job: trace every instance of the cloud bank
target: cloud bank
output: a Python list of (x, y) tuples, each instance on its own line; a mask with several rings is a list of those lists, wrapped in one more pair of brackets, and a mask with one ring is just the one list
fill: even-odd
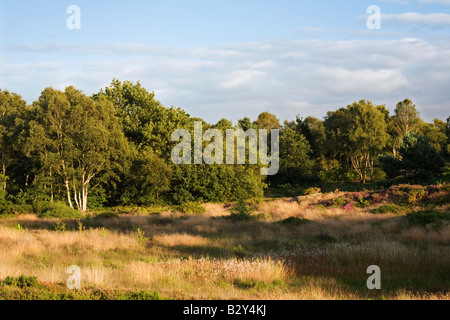
[[(167, 106), (181, 107), (193, 116), (199, 116), (212, 123), (224, 118), (235, 120), (248, 116), (254, 119), (264, 110), (276, 114), (281, 120), (294, 120), (297, 115), (323, 118), (327, 111), (346, 106), (356, 100), (368, 99), (377, 104), (385, 104), (392, 111), (397, 102), (409, 97), (413, 100), (425, 120), (430, 121), (435, 118), (445, 119), (449, 116), (450, 98), (450, 44), (446, 41), (432, 43), (424, 40), (411, 38), (398, 40), (351, 40), (347, 41), (303, 40), (283, 40), (185, 49), (173, 47), (161, 47), (136, 44), (121, 44), (99, 45), (55, 43), (41, 44), (26, 44), (5, 48), (5, 56), (0, 68), (0, 88), (18, 92), (31, 103), (45, 87), (52, 86), (61, 89), (71, 84), (90, 95), (110, 83), (112, 79), (139, 81), (150, 91), (154, 91), (157, 99)], [(19, 58), (30, 55), (35, 56), (35, 60)], [(64, 56), (64, 60), (51, 58)]]

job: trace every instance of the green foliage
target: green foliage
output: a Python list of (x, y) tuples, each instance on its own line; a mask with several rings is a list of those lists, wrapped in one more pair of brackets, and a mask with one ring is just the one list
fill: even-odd
[(172, 168), (161, 158), (150, 149), (146, 148), (141, 150), (134, 150), (134, 153), (130, 168), (126, 171), (125, 176), (121, 183), (121, 203), (125, 205), (135, 204), (136, 205), (148, 205), (153, 204), (158, 201), (162, 194), (170, 190), (170, 183), (172, 175)]
[(44, 176), (46, 184), (55, 184), (64, 189), (70, 207), (76, 206), (78, 210), (85, 212), (87, 208), (88, 194), (97, 185), (108, 180), (113, 174), (115, 170), (121, 167), (127, 150), (127, 143), (118, 121), (114, 114), (113, 106), (103, 95), (94, 100), (73, 87), (67, 87), (64, 92), (50, 88), (45, 89), (38, 100), (33, 105), (31, 112), (32, 116), (26, 145), (27, 155), (39, 164), (40, 173)]
[(139, 243), (145, 243), (150, 239), (144, 234), (146, 233), (139, 228), (137, 228), (134, 234)]
[(0, 286), (4, 286), (15, 287), (23, 289), (24, 288), (35, 287), (39, 286), (39, 283), (36, 277), (32, 276), (29, 276), (21, 275), (18, 277), (11, 277), (9, 276), (4, 280), (0, 282)]
[(176, 211), (177, 211), (184, 214), (195, 214), (200, 215), (206, 212), (205, 208), (199, 203), (197, 202), (187, 202), (175, 207)]
[(309, 143), (304, 136), (293, 129), (289, 126), (284, 126), (280, 136), (280, 168), (278, 174), (269, 178), (274, 184), (285, 184), (287, 183), (296, 184), (307, 179), (312, 179), (312, 174), (313, 162), (310, 158), (311, 149)]
[(369, 199), (365, 199), (362, 195), (360, 198), (359, 196), (358, 203), (357, 201), (356, 206), (360, 207), (361, 208), (366, 208), (370, 206), (371, 205), (371, 201)]
[(49, 202), (43, 205), (39, 212), (38, 211), (38, 216), (42, 218), (82, 218), (83, 216), (80, 211), (72, 209), (64, 203), (59, 201), (54, 201), (56, 202)]
[(304, 191), (304, 195), (309, 195), (321, 193), (321, 189), (316, 187), (311, 187), (309, 188)]
[(272, 130), (273, 129), (280, 129), (281, 127), (279, 120), (275, 115), (271, 114), (268, 112), (262, 112), (258, 117), (255, 123), (254, 123), (258, 129)]
[(444, 221), (450, 221), (450, 212), (444, 212), (436, 210), (421, 210), (419, 211), (415, 211), (407, 213), (406, 217), (408, 222), (412, 225), (416, 225), (425, 226), (431, 224), (437, 227), (441, 226)]
[(262, 197), (263, 193), (264, 184), (258, 168), (247, 167), (243, 166), (209, 165), (181, 165), (174, 168), (174, 172), (171, 189), (171, 195), (172, 201), (176, 204), (181, 204), (187, 202), (215, 202), (215, 203), (232, 201), (236, 199), (236, 195), (239, 194), (245, 198)]
[(58, 219), (53, 227), (53, 230), (59, 232), (63, 232), (67, 231), (67, 226), (63, 221), (59, 220)]
[(105, 211), (95, 215), (94, 219), (111, 218), (118, 218), (119, 216), (119, 214), (117, 212), (113, 211)]
[(296, 226), (308, 224), (312, 222), (311, 220), (295, 217), (289, 217), (289, 218), (282, 220), (276, 223), (283, 225), (294, 226)]
[(326, 130), (329, 153), (335, 157), (339, 157), (343, 161), (348, 161), (359, 176), (362, 182), (365, 183), (369, 168), (372, 178), (373, 174), (375, 156), (386, 146), (388, 139), (387, 126), (384, 113), (377, 107), (373, 106), (372, 102), (363, 100), (354, 103), (346, 108), (342, 108), (334, 112), (328, 113), (324, 123)]
[(385, 214), (390, 213), (397, 214), (405, 212), (405, 208), (401, 206), (394, 204), (385, 204), (373, 210), (373, 213), (378, 214)]

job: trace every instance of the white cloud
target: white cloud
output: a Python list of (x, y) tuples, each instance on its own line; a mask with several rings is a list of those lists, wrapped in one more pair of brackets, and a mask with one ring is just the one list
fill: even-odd
[(395, 21), (403, 23), (419, 23), (423, 25), (450, 25), (450, 15), (443, 13), (437, 13), (423, 14), (415, 12), (406, 12), (408, 13), (394, 14), (382, 14), (382, 19), (385, 21)]
[[(194, 116), (199, 116), (210, 122), (215, 122), (224, 117), (236, 120), (245, 116), (255, 119), (260, 112), (267, 111), (275, 113), (279, 118), (293, 120), (297, 114), (324, 117), (327, 111), (345, 106), (356, 100), (369, 99), (378, 104), (385, 104), (392, 110), (398, 101), (409, 98), (415, 102), (425, 119), (429, 121), (436, 117), (446, 120), (450, 103), (450, 45), (448, 41), (434, 44), (420, 39), (406, 38), (402, 40), (358, 40), (348, 41), (292, 40), (240, 44), (186, 49), (146, 46), (134, 44), (106, 45), (71, 45), (61, 44), (28, 45), (9, 48), (8, 55), (17, 57), (4, 61), (0, 66), (0, 87), (22, 94), (31, 103), (45, 87), (52, 86), (61, 89), (68, 85), (74, 85), (89, 94), (97, 92), (114, 78), (141, 82), (148, 90), (155, 91), (156, 96), (164, 105), (181, 107)], [(60, 52), (64, 53), (64, 59), (60, 61), (22, 63), (18, 56), (30, 54), (38, 61), (45, 61), (45, 57), (61, 56)]]

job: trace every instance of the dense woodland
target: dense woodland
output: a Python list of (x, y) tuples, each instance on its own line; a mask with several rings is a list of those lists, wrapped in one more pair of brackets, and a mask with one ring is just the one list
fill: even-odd
[[(145, 206), (157, 204), (180, 204), (190, 202), (230, 202), (240, 198), (262, 197), (269, 190), (291, 191), (303, 187), (354, 183), (364, 187), (370, 185), (384, 186), (395, 183), (438, 183), (448, 179), (445, 169), (450, 157), (450, 118), (429, 123), (422, 121), (414, 103), (407, 99), (398, 103), (392, 115), (384, 105), (373, 105), (371, 101), (363, 100), (327, 113), (324, 120), (299, 114), (295, 120), (281, 123), (275, 116), (267, 112), (261, 113), (257, 119), (243, 118), (235, 124), (225, 118), (214, 124), (209, 124), (199, 118), (195, 118), (178, 108), (164, 106), (139, 83), (124, 82), (114, 79), (110, 85), (90, 97), (71, 86), (62, 91), (50, 88), (44, 90), (38, 100), (29, 105), (18, 94), (0, 89), (0, 145), (1, 175), (0, 212), (4, 214), (22, 211), (39, 211), (48, 204), (60, 203), (83, 212), (100, 207), (121, 206)], [(260, 175), (260, 165), (175, 165), (171, 160), (171, 152), (176, 143), (171, 140), (172, 131), (181, 128), (193, 130), (194, 121), (203, 121), (203, 128), (228, 129), (280, 129), (280, 169), (277, 175), (265, 177)]]

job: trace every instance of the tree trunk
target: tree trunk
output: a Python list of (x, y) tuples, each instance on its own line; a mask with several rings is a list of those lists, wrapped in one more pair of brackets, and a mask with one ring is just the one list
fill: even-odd
[(3, 191), (6, 192), (7, 183), (6, 180), (6, 167), (5, 163), (3, 163), (2, 167), (2, 171), (5, 181), (4, 179), (3, 187)]
[(70, 193), (69, 181), (67, 180), (65, 180), (65, 184), (67, 192), (67, 195), (69, 206), (71, 209), (74, 209), (73, 205), (72, 205)]
[(53, 204), (54, 200), (53, 187), (52, 175), (52, 171), (50, 168), (50, 181), (51, 197), (51, 201)]
[(371, 176), (371, 180), (373, 183), (374, 179), (374, 161), (372, 156), (370, 158), (370, 162)]

